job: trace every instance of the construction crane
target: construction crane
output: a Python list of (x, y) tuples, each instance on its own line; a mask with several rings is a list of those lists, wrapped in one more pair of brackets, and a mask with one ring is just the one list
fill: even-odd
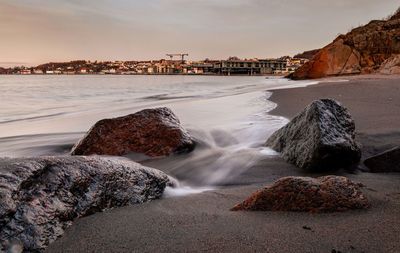
[(169, 56), (171, 61), (172, 61), (174, 56), (177, 56), (181, 58), (182, 63), (186, 62), (185, 61), (185, 56), (189, 56), (190, 55), (186, 53), (183, 53), (179, 54), (167, 54), (165, 55)]

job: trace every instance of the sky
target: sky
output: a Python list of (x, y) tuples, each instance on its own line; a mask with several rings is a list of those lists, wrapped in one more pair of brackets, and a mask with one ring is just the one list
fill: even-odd
[(283, 56), (321, 47), (332, 41), (338, 34), (347, 32), (352, 28), (366, 23), (373, 19), (382, 19), (393, 13), (400, 5), (398, 0), (0, 0), (0, 66), (21, 65), (29, 66), (52, 61), (65, 61), (81, 59), (90, 60), (141, 60), (166, 58), (166, 53), (189, 53), (190, 60), (213, 59), (225, 59), (232, 55), (244, 58), (266, 58)]

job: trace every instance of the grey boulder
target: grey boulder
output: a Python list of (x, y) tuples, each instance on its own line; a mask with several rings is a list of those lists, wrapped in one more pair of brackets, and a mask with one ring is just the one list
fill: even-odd
[(285, 126), (277, 131), (267, 140), (266, 145), (279, 152), (285, 160), (295, 165), (300, 168), (310, 171), (322, 171), (343, 168), (348, 168), (360, 161), (361, 153), (359, 144), (355, 140), (355, 125), (354, 121), (346, 108), (336, 101), (331, 99), (322, 99), (313, 102), (309, 105), (300, 113), (296, 116)]
[(70, 225), (74, 219), (94, 213), (103, 209), (141, 203), (161, 197), (164, 190), (169, 181), (168, 176), (160, 171), (142, 166), (130, 161), (96, 157), (75, 157), (51, 157), (29, 158), (0, 158), (0, 249), (7, 251), (18, 249), (29, 252), (41, 251), (63, 233), (64, 229)]

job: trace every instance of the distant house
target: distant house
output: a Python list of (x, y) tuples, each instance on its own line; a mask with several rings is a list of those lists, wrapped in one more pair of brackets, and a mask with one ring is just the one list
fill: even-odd
[(227, 60), (221, 62), (219, 65), (215, 65), (219, 70), (220, 73), (224, 75), (232, 75), (236, 74), (247, 75), (272, 74), (282, 73), (286, 71), (287, 64), (287, 60), (275, 59), (249, 59), (241, 60), (236, 57), (232, 57)]
[(27, 69), (22, 69), (21, 71), (20, 69), (20, 74), (23, 75), (30, 75), (31, 74), (31, 70)]
[(39, 69), (34, 69), (33, 72), (33, 74), (43, 74), (43, 70)]
[(194, 68), (194, 73), (197, 74), (204, 74), (204, 69), (202, 68)]
[(48, 70), (47, 69), (46, 74), (54, 74), (54, 71), (50, 70)]
[(194, 74), (199, 74), (212, 73), (214, 70), (214, 64), (205, 62), (192, 62), (186, 66), (187, 70), (187, 73)]
[(116, 69), (112, 68), (110, 69), (106, 69), (101, 71), (102, 73), (107, 74), (116, 74), (117, 73)]

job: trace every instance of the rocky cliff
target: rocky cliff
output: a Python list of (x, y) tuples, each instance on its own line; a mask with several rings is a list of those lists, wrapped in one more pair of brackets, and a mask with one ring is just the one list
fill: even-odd
[(366, 25), (354, 29), (345, 35), (338, 36), (333, 42), (322, 49), (309, 61), (288, 77), (296, 80), (305, 79), (309, 79), (352, 74), (385, 73), (389, 74), (400, 73), (399, 63), (400, 53), (400, 8), (395, 14), (386, 20), (376, 20), (372, 21)]
[(294, 58), (298, 58), (311, 60), (319, 51), (321, 49), (313, 49), (315, 50), (311, 50), (305, 51), (302, 53), (297, 54), (292, 57)]

